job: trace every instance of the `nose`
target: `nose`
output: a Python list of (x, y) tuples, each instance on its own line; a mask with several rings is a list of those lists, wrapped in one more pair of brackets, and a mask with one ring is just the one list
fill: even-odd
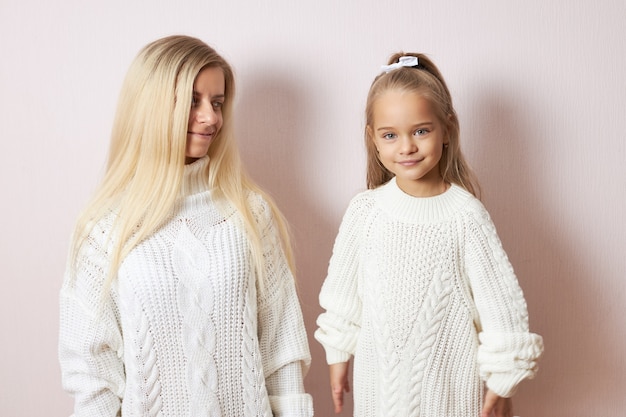
[(198, 123), (207, 124), (211, 125), (216, 123), (218, 119), (218, 116), (213, 106), (209, 104), (201, 104), (196, 109), (196, 119)]
[(402, 135), (400, 139), (400, 152), (403, 154), (410, 154), (416, 152), (418, 149), (417, 145), (413, 137), (409, 135)]

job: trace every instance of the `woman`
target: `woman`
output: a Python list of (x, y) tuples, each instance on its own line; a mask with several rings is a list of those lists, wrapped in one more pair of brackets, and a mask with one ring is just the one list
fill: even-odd
[(107, 171), (100, 187), (77, 223), (61, 295), (60, 356), (64, 388), (75, 397), (75, 416), (250, 416), (313, 415), (311, 396), (304, 393), (303, 378), (311, 360), (291, 269), (291, 253), (284, 220), (272, 201), (243, 172), (233, 136), (232, 121), (234, 82), (232, 69), (220, 55), (198, 39), (173, 35), (148, 44), (134, 60), (123, 85), (113, 129)]

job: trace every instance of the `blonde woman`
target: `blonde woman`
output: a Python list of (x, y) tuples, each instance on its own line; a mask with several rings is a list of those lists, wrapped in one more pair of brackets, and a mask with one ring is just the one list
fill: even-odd
[(60, 298), (60, 359), (64, 388), (75, 397), (75, 416), (313, 416), (312, 399), (303, 389), (303, 377), (310, 363), (310, 355), (292, 274), (292, 258), (285, 222), (272, 201), (243, 172), (233, 136), (232, 119), (234, 82), (231, 66), (200, 39), (173, 35), (146, 45), (134, 60), (123, 84), (113, 128), (107, 170), (101, 185), (77, 222)]

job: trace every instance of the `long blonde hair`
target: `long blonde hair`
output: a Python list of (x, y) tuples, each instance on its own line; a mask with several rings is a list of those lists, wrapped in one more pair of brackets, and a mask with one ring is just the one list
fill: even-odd
[(384, 167), (379, 157), (368, 127), (374, 124), (373, 106), (376, 100), (384, 93), (390, 90), (396, 90), (417, 93), (430, 102), (435, 113), (442, 124), (449, 141), (448, 146), (444, 148), (439, 166), (442, 177), (446, 182), (457, 184), (479, 198), (480, 188), (476, 177), (462, 154), (460, 144), (460, 129), (458, 117), (452, 103), (452, 98), (445, 82), (440, 72), (433, 62), (424, 54), (399, 52), (389, 58), (388, 65), (398, 62), (400, 57), (407, 56), (418, 57), (418, 67), (402, 67), (386, 73), (382, 73), (375, 78), (370, 88), (367, 98), (365, 114), (366, 121), (365, 136), (365, 144), (367, 152), (367, 188), (373, 189), (389, 181), (395, 175)]
[(119, 266), (132, 249), (163, 225), (172, 212), (183, 182), (187, 129), (195, 79), (201, 70), (208, 67), (222, 68), (225, 80), (225, 101), (222, 110), (224, 124), (208, 150), (210, 162), (205, 173), (216, 200), (235, 208), (240, 215), (249, 239), (254, 268), (262, 281), (264, 264), (260, 233), (246, 198), (250, 191), (261, 194), (268, 202), (282, 238), (282, 245), (292, 271), (294, 265), (287, 224), (271, 198), (260, 189), (244, 172), (234, 137), (233, 122), (234, 75), (231, 67), (215, 50), (196, 38), (185, 36), (169, 36), (150, 43), (141, 50), (131, 65), (122, 86), (112, 132), (106, 173), (94, 196), (78, 219), (71, 245), (71, 265), (75, 267), (82, 246), (97, 222), (114, 212), (115, 218), (110, 235), (111, 250), (109, 254), (107, 286), (115, 279)]

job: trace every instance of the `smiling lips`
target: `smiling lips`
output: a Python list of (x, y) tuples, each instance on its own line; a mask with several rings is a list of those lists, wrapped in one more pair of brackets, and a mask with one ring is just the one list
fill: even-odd
[(215, 132), (213, 131), (209, 132), (189, 132), (187, 133), (193, 135), (206, 139), (211, 139), (214, 135)]
[(400, 165), (405, 166), (411, 166), (415, 165), (423, 160), (423, 158), (421, 159), (415, 159), (398, 161), (397, 163)]

